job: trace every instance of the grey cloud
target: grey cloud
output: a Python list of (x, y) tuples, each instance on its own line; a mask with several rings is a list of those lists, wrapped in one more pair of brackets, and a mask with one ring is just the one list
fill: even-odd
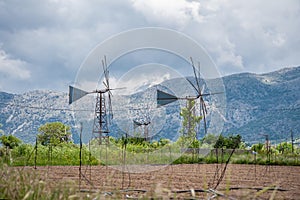
[(5, 51), (14, 57), (27, 63), (31, 74), (31, 79), (25, 83), (21, 84), (24, 80), (18, 80), (18, 77), (2, 77), (7, 82), (11, 83), (1, 90), (10, 90), (14, 92), (20, 92), (32, 89), (43, 88), (51, 89), (67, 90), (67, 84), (75, 78), (77, 70), (91, 49), (95, 47), (100, 42), (112, 35), (132, 27), (135, 20), (130, 11), (130, 5), (125, 1), (57, 1), (53, 0), (43, 1), (26, 0), (21, 2), (13, 0), (0, 2), (0, 44)]
[(30, 75), (30, 80), (18, 77), (9, 76), (1, 71), (1, 81), (10, 84), (2, 85), (0, 89), (20, 92), (32, 89), (52, 89), (67, 90), (67, 84), (74, 80), (78, 68), (90, 51), (99, 43), (111, 36), (125, 30), (148, 26), (160, 26), (177, 30), (182, 32), (193, 38), (207, 50), (223, 75), (244, 71), (259, 72), (265, 72), (288, 66), (299, 65), (300, 37), (299, 38), (300, 25), (297, 21), (300, 17), (300, 2), (296, 0), (267, 0), (263, 1), (259, 0), (248, 1), (244, 0), (216, 0), (208, 1), (204, 0), (196, 1), (179, 0), (172, 6), (165, 0), (150, 0), (146, 2), (138, 0), (94, 0), (86, 1), (82, 0), (72, 1), (47, 0), (43, 1), (29, 0), (20, 1), (16, 0), (0, 0), (0, 47), (13, 60), (22, 62), (22, 65), (13, 62), (19, 69), (27, 70)]

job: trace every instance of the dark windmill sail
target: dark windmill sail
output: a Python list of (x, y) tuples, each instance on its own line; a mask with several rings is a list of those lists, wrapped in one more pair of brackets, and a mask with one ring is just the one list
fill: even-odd
[[(91, 94), (97, 94), (95, 109), (94, 118), (93, 133), (96, 134), (99, 139), (100, 145), (104, 139), (106, 144), (109, 140), (109, 131), (108, 127), (109, 123), (109, 120), (112, 119), (112, 110), (111, 95), (112, 97), (111, 90), (114, 90), (109, 87), (109, 73), (106, 58), (104, 55), (104, 60), (102, 60), (102, 63), (104, 75), (104, 79), (103, 84), (105, 87), (104, 89), (96, 90), (89, 92), (76, 88), (72, 86), (69, 86), (69, 104), (71, 104), (86, 95)], [(107, 101), (105, 97), (106, 92), (108, 97), (108, 102), (105, 102)], [(107, 112), (109, 112), (109, 116), (108, 118)], [(108, 103), (108, 107), (106, 106), (107, 104)]]
[(90, 93), (85, 91), (84, 91), (80, 89), (76, 88), (72, 86), (69, 86), (69, 104), (71, 104), (75, 101), (79, 99), (88, 94)]
[(179, 99), (175, 96), (167, 93), (160, 90), (157, 90), (157, 105), (159, 106), (163, 106), (178, 100)]

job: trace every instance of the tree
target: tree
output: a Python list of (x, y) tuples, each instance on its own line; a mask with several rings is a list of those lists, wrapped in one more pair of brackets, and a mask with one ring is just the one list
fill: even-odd
[(292, 148), (293, 150), (292, 144), (287, 142), (284, 142), (280, 143), (280, 144), (276, 146), (276, 149), (281, 153), (292, 153)]
[(196, 116), (194, 112), (195, 108), (195, 101), (193, 100), (188, 100), (187, 102), (187, 106), (181, 110), (180, 114), (183, 118), (182, 125), (183, 127), (181, 131), (186, 138), (191, 140), (192, 142), (194, 139), (198, 139), (196, 137), (196, 126), (200, 121), (203, 118), (200, 116)]
[(43, 145), (49, 145), (47, 144), (57, 145), (61, 143), (64, 143), (71, 142), (71, 136), (70, 127), (60, 122), (55, 122), (51, 123), (47, 123), (41, 126), (38, 130), (39, 134), (37, 135), (38, 139), (39, 142)]
[(218, 135), (211, 134), (207, 134), (201, 139), (201, 143), (204, 144), (212, 145), (213, 146), (218, 140)]
[(0, 125), (0, 134), (2, 135), (3, 134), (3, 130), (1, 129), (2, 125), (1, 123)]
[(23, 142), (20, 139), (12, 135), (2, 135), (0, 138), (0, 140), (2, 144), (3, 145), (7, 148), (12, 149), (20, 145)]
[(260, 143), (256, 143), (258, 144), (254, 144), (251, 146), (251, 150), (257, 152), (258, 153), (262, 153), (263, 151), (264, 144)]
[(226, 138), (222, 135), (220, 135), (216, 142), (214, 146), (214, 148), (222, 148), (226, 146), (226, 140), (225, 142)]
[(233, 136), (229, 136), (228, 138), (221, 135), (220, 135), (214, 146), (214, 148), (222, 148), (224, 147), (228, 149), (234, 149), (239, 147), (242, 141), (242, 139), (240, 135)]

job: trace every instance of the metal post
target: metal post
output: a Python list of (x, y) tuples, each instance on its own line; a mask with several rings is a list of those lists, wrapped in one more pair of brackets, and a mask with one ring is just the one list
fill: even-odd
[(291, 136), (292, 150), (292, 155), (294, 152), (294, 143), (293, 132), (291, 128)]
[(37, 166), (37, 136), (36, 139), (35, 148), (35, 152), (34, 165), (34, 169), (37, 169), (36, 164)]
[(82, 128), (83, 130), (82, 125), (82, 121), (80, 124), (80, 144), (79, 159), (80, 163), (79, 170), (79, 192), (81, 188), (81, 179), (82, 173), (81, 169), (82, 165)]

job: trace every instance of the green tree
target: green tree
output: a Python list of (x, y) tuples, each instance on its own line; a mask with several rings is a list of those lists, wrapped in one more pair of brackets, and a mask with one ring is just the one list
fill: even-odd
[(60, 122), (54, 122), (52, 123), (47, 123), (41, 126), (38, 130), (39, 134), (37, 135), (38, 139), (38, 140), (42, 145), (46, 145), (50, 144), (53, 145), (57, 145), (61, 143), (66, 143), (71, 142), (71, 136), (70, 127)]
[(231, 149), (238, 148), (240, 145), (242, 141), (242, 137), (238, 134), (239, 135), (233, 136), (231, 134), (227, 140), (226, 144), (226, 148)]
[(234, 149), (239, 147), (242, 141), (242, 139), (240, 135), (225, 137), (221, 135), (220, 135), (214, 146), (214, 148), (224, 148), (224, 147), (228, 149)]
[(159, 141), (159, 145), (162, 146), (163, 146), (167, 145), (171, 143), (169, 139), (163, 138), (162, 137)]
[(3, 130), (1, 129), (2, 125), (1, 123), (0, 125), (0, 135), (4, 134), (3, 133)]
[(196, 116), (194, 111), (195, 109), (195, 101), (193, 100), (189, 100), (187, 101), (187, 105), (186, 107), (181, 109), (180, 115), (183, 117), (182, 126), (183, 127), (181, 131), (185, 137), (187, 139), (191, 141), (192, 142), (195, 138), (196, 140), (196, 128), (197, 124), (201, 121), (202, 117), (200, 116)]
[(207, 134), (201, 139), (201, 143), (203, 144), (207, 144), (213, 146), (218, 140), (218, 135), (211, 134)]
[(3, 135), (0, 137), (0, 141), (4, 147), (5, 146), (7, 148), (12, 149), (20, 145), (23, 142), (20, 139), (12, 135)]
[(222, 148), (226, 146), (226, 140), (225, 142), (226, 138), (222, 135), (220, 135), (216, 142), (214, 146), (214, 148)]
[(287, 142), (284, 142), (280, 143), (280, 144), (276, 146), (276, 150), (277, 150), (281, 153), (292, 153), (292, 144)]
[(262, 153), (263, 151), (264, 144), (260, 143), (256, 143), (258, 144), (254, 144), (251, 146), (251, 150), (259, 153)]

